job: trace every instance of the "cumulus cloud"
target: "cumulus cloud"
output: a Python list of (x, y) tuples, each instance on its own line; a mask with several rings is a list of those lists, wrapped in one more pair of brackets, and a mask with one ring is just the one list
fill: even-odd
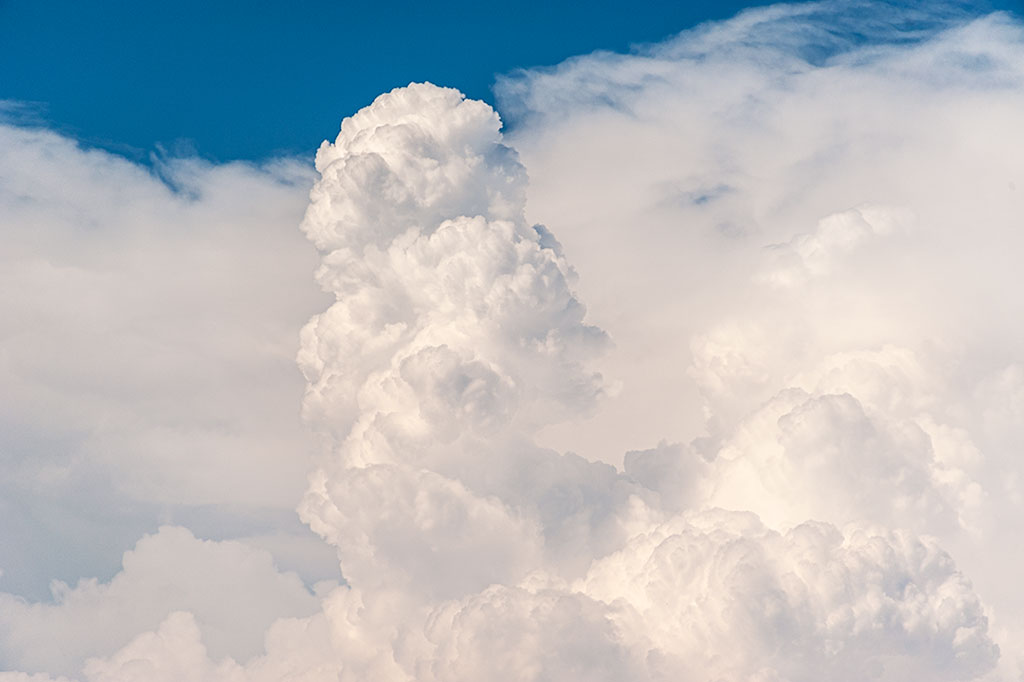
[[(19, 474), (44, 485), (76, 478), (75, 462), (109, 463), (102, 473), (128, 496), (162, 502), (292, 505), (289, 490), (279, 484), (289, 461), (277, 455), (278, 446), (295, 438), (286, 429), (290, 415), (287, 392), (297, 388), (289, 362), (293, 332), (287, 318), (303, 316), (294, 306), (315, 309), (319, 299), (300, 274), (309, 256), (283, 226), (301, 211), (308, 171), (289, 161), (259, 169), (241, 164), (218, 167), (187, 159), (157, 161), (159, 176), (105, 153), (79, 149), (70, 141), (47, 131), (1, 128), (5, 238), (3, 278), (4, 344), (5, 421), (9, 422), (8, 452), (50, 450), (50, 456), (21, 463)], [(219, 483), (228, 473), (245, 478), (228, 491)], [(239, 466), (240, 453), (252, 466)]]
[[(544, 552), (581, 568), (617, 523), (610, 507), (629, 502), (626, 494), (600, 510), (590, 509), (585, 496), (592, 479), (609, 469), (601, 465), (538, 450), (529, 439), (539, 425), (589, 410), (603, 391), (602, 379), (584, 361), (606, 343), (604, 333), (583, 323), (584, 309), (569, 287), (574, 275), (550, 232), (523, 220), (525, 173), (512, 150), (501, 143), (500, 123), (493, 110), (454, 91), (427, 85), (415, 85), (380, 97), (373, 106), (345, 121), (336, 143), (321, 147), (317, 162), (321, 172), (303, 228), (324, 254), (318, 281), (336, 294), (337, 302), (305, 327), (300, 360), (310, 384), (304, 410), (315, 426), (338, 436), (330, 458), (313, 475), (314, 484), (299, 511), (312, 527), (337, 546), (347, 575), (364, 574), (389, 584), (407, 581), (425, 595), (458, 597), (493, 583), (516, 582)], [(349, 204), (373, 204), (381, 181), (404, 201), (400, 214), (349, 212)], [(367, 182), (363, 171), (368, 159), (391, 159)], [(531, 461), (547, 470), (524, 485), (523, 464)], [(594, 497), (600, 500), (615, 477), (614, 470), (595, 486)], [(467, 167), (483, 185), (465, 197)], [(381, 508), (385, 490), (406, 490)], [(557, 510), (549, 510), (549, 495), (564, 495)], [(360, 344), (338, 353), (334, 339)], [(381, 579), (391, 570), (402, 572), (404, 578)], [(490, 546), (499, 537), (504, 547)]]
[(213, 166), (193, 159), (157, 158), (151, 171), (104, 152), (83, 149), (64, 137), (43, 130), (0, 125), (0, 206), (3, 213), (4, 247), (0, 252), (0, 493), (0, 530), (3, 540), (1, 589), (41, 598), (51, 577), (72, 581), (83, 575), (112, 576), (122, 552), (143, 534), (166, 522), (189, 522), (216, 534), (307, 538), (291, 511), (302, 490), (312, 445), (297, 415), (303, 380), (294, 367), (294, 330), (323, 302), (307, 275), (315, 261), (294, 229), (306, 202), (311, 173), (297, 162)]
[(107, 583), (84, 579), (73, 587), (56, 580), (52, 586), (53, 603), (30, 603), (7, 594), (0, 594), (0, 665), (13, 669), (75, 674), (89, 656), (113, 654), (142, 631), (157, 627), (172, 612), (187, 610), (211, 655), (247, 659), (261, 652), (265, 629), (279, 617), (306, 616), (318, 610), (318, 600), (294, 573), (279, 573), (269, 552), (235, 541), (216, 542), (199, 540), (185, 528), (166, 526), (154, 534), (145, 536), (123, 557), (122, 570)]
[(988, 669), (998, 652), (986, 633), (987, 620), (969, 582), (956, 569), (949, 557), (931, 543), (898, 533), (849, 527), (845, 534), (827, 524), (809, 521), (783, 534), (764, 528), (752, 514), (717, 511), (681, 516), (631, 540), (622, 550), (595, 563), (581, 588), (601, 601), (620, 607), (616, 619), (639, 650), (648, 652), (649, 675), (654, 679), (862, 680), (969, 679)]
[(900, 216), (899, 211), (890, 208), (867, 206), (831, 215), (821, 220), (813, 231), (797, 235), (785, 244), (772, 245), (768, 248), (775, 249), (779, 263), (771, 265), (761, 276), (763, 281), (774, 286), (795, 286), (806, 285), (809, 279), (828, 275), (835, 265), (842, 262), (843, 257), (871, 238), (884, 236), (912, 221), (912, 216)]
[[(38, 671), (93, 682), (188, 679), (216, 681), (709, 680), (1017, 680), (1024, 609), (1014, 583), (1024, 558), (1012, 543), (1020, 516), (1021, 328), (1012, 257), (1023, 157), (1005, 150), (1024, 141), (1012, 121), (1021, 104), (1021, 26), (1002, 14), (970, 20), (952, 9), (904, 10), (878, 5), (817, 4), (760, 8), (627, 55), (591, 54), (549, 70), (520, 73), (504, 83), (502, 105), (515, 119), (505, 136), (495, 110), (449, 89), (421, 83), (391, 91), (343, 122), (338, 138), (321, 146), (302, 230), (319, 253), (316, 281), (334, 301), (303, 327), (297, 361), (307, 382), (301, 411), (321, 442), (297, 511), (335, 552), (346, 583), (310, 592), (250, 545), (203, 543), (183, 529), (167, 529), (141, 542), (113, 581), (61, 588), (55, 605), (11, 603), (4, 628), (40, 648), (32, 627), (137, 602), (164, 575), (168, 592), (117, 633), (120, 643), (82, 639), (63, 667), (23, 663), (13, 682)], [(228, 595), (216, 609), (205, 603), (212, 581), (176, 568), (178, 560), (215, 576), (237, 574), (238, 593), (261, 595), (253, 626), (220, 638), (241, 609)]]
[[(780, 529), (813, 517), (840, 525), (858, 519), (940, 537), (974, 581), (995, 620), (1007, 628), (1021, 608), (1009, 579), (1021, 562), (1012, 539), (1019, 531), (1018, 463), (1007, 455), (1021, 435), (995, 413), (1014, 412), (1014, 380), (1022, 337), (1020, 300), (1013, 283), (1019, 238), (1013, 225), (1020, 206), (1020, 132), (1008, 122), (1021, 103), (1020, 21), (1002, 14), (967, 20), (953, 7), (924, 12), (886, 5), (827, 3), (749, 11), (729, 23), (708, 25), (629, 55), (597, 54), (505, 80), (503, 106), (518, 116), (511, 138), (531, 171), (530, 211), (559, 226), (558, 236), (582, 273), (577, 289), (590, 306), (590, 319), (607, 330), (618, 345), (602, 367), (625, 388), (586, 422), (548, 428), (541, 441), (613, 461), (627, 448), (626, 470), (677, 509), (708, 504), (752, 510)], [(1002, 629), (1004, 662), (1013, 660), (1018, 640)], [(618, 248), (627, 232), (631, 248)], [(596, 155), (591, 140), (604, 140)]]

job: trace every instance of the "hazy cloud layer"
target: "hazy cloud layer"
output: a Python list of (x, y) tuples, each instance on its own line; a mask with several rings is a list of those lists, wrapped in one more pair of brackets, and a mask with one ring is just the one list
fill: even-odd
[(186, 522), (214, 536), (261, 535), (265, 543), (291, 544), (297, 557), (313, 539), (292, 520), (294, 505), (304, 486), (312, 446), (298, 414), (303, 380), (294, 367), (295, 329), (323, 303), (307, 272), (316, 263), (293, 226), (302, 216), (311, 173), (298, 163), (212, 166), (196, 160), (158, 159), (151, 171), (45, 131), (4, 126), (0, 128), (0, 209), (3, 215), (3, 247), (0, 252), (0, 520), (3, 543), (1, 589), (39, 598), (53, 577), (74, 583), (80, 575), (112, 577), (124, 551), (163, 522)]
[[(517, 122), (508, 138), (491, 107), (429, 84), (397, 89), (343, 122), (338, 139), (321, 147), (303, 231), (321, 255), (315, 279), (335, 300), (303, 327), (298, 361), (307, 383), (301, 411), (320, 440), (298, 513), (335, 551), (347, 584), (309, 589), (249, 543), (200, 541), (184, 528), (168, 527), (140, 541), (113, 580), (56, 588), (56, 604), (30, 603), (5, 595), (1, 634), (8, 667), (89, 682), (199, 680), (479, 681), (572, 680), (1018, 680), (1024, 608), (1015, 586), (1024, 558), (1018, 549), (1024, 374), (1021, 301), (1015, 284), (1024, 148), (1013, 113), (1023, 110), (1021, 27), (999, 15), (968, 22), (951, 10), (911, 12), (877, 4), (761, 8), (629, 55), (595, 54), (506, 81), (502, 100)], [(293, 461), (267, 451), (265, 468), (233, 474), (234, 450), (216, 461), (237, 491), (217, 496), (200, 468), (193, 483), (133, 488), (135, 462), (110, 469), (127, 493), (274, 506), (245, 476), (288, 479)], [(144, 604), (106, 637), (88, 632), (87, 613), (113, 618), (135, 603)], [(204, 169), (204, 183), (223, 171), (267, 181), (269, 169)], [(65, 632), (66, 648), (39, 639), (42, 630)], [(0, 673), (0, 682), (46, 682), (22, 673)], [(36, 145), (66, 143), (41, 133)], [(203, 207), (203, 182), (189, 201)]]
[[(281, 458), (278, 448), (295, 442), (294, 408), (285, 392), (297, 387), (290, 361), (294, 331), (288, 318), (302, 319), (301, 307), (314, 310), (319, 298), (300, 272), (311, 259), (285, 226), (301, 213), (302, 195), (309, 182), (307, 169), (289, 162), (260, 169), (240, 164), (215, 167), (187, 160), (156, 161), (161, 177), (100, 151), (83, 151), (69, 141), (44, 131), (2, 128), (2, 199), (5, 211), (3, 267), (4, 416), (10, 453), (29, 453), (19, 473), (44, 485), (75, 478), (77, 465), (107, 464), (101, 474), (126, 496), (163, 503), (225, 503), (291, 506), (286, 467), (302, 468), (301, 454)], [(229, 476), (236, 485), (222, 485)]]

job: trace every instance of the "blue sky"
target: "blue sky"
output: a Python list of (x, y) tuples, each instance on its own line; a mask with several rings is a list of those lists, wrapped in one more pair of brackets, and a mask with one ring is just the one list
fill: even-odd
[[(427, 80), (458, 88), (469, 96), (490, 100), (495, 75), (521, 68), (555, 64), (571, 56), (599, 50), (628, 51), (631, 45), (656, 41), (704, 21), (726, 18), (747, 7), (768, 4), (741, 0), (625, 3), (620, 1), (484, 3), (470, 1), (361, 3), (320, 0), (245, 3), (187, 0), (170, 3), (141, 3), (116, 0), (97, 2), (7, 0), (0, 3), (0, 98), (23, 104), (17, 115), (64, 132), (88, 145), (104, 148), (144, 162), (157, 146), (173, 155), (196, 153), (214, 160), (258, 159), (281, 154), (307, 154), (336, 131), (340, 118), (369, 103), (377, 94), (413, 81)], [(972, 7), (1021, 10), (1020, 0), (972, 3)]]
[(430, 80), (461, 89), (469, 96), (488, 99), (495, 74), (521, 67), (549, 64), (598, 49), (625, 50), (634, 42), (655, 41), (701, 21), (728, 17), (752, 2), (651, 2), (624, 10), (622, 2), (556, 3), (403, 2), (359, 3), (319, 0), (245, 3), (187, 0), (170, 3), (142, 3), (113, 0), (98, 3), (7, 1), (0, 4), (0, 97), (38, 105), (34, 112), (48, 123), (90, 144), (142, 159), (157, 143), (171, 151), (194, 151), (214, 159), (259, 158), (282, 152), (307, 152), (336, 131), (340, 118), (369, 103), (378, 93), (415, 81)]
[(599, 49), (625, 51), (631, 44), (655, 41), (703, 21), (730, 17), (744, 7), (762, 4), (742, 0), (626, 3), (620, 1), (483, 3), (464, 0), (443, 3), (401, 2), (360, 3), (320, 0), (239, 3), (197, 0), (143, 3), (114, 0), (99, 2), (7, 0), (0, 2), (0, 98), (30, 104), (23, 112), (83, 142), (144, 161), (158, 144), (173, 155), (192, 152), (217, 160), (262, 158), (281, 153), (310, 153), (323, 138), (333, 136), (342, 117), (369, 103), (377, 94), (413, 81), (428, 80), (460, 89), (471, 97), (490, 99), (495, 75), (518, 68), (551, 64)]

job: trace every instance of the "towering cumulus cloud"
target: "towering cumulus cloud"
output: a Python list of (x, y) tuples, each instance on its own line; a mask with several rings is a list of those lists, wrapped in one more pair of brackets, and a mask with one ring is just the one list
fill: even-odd
[[(502, 145), (497, 116), (488, 106), (432, 85), (415, 85), (386, 95), (343, 124), (338, 140), (318, 153), (319, 181), (303, 228), (325, 256), (317, 278), (339, 300), (304, 329), (301, 363), (308, 378), (305, 412), (330, 438), (330, 455), (316, 472), (300, 513), (315, 530), (336, 546), (350, 587), (334, 596), (345, 607), (344, 679), (444, 680), (805, 679), (809, 674), (842, 681), (867, 677), (961, 679), (984, 671), (996, 657), (979, 601), (940, 548), (906, 533), (809, 522), (782, 533), (766, 527), (751, 513), (699, 511), (704, 499), (678, 500), (687, 488), (618, 473), (609, 466), (537, 448), (532, 442), (538, 426), (586, 410), (602, 392), (600, 378), (580, 362), (602, 346), (603, 334), (583, 323), (583, 308), (571, 292), (572, 272), (552, 234), (523, 220), (525, 174), (513, 151)], [(828, 420), (866, 420), (855, 401), (793, 395), (779, 413), (802, 410), (805, 417), (788, 429), (794, 447), (820, 451), (829, 442)], [(862, 478), (848, 477), (852, 496), (871, 494), (879, 479), (869, 470)], [(895, 457), (914, 444), (883, 432), (881, 457)], [(715, 493), (743, 510), (742, 488), (727, 487)], [(821, 465), (844, 476), (841, 458)], [(369, 633), (381, 638), (367, 651)]]
[[(337, 550), (347, 583), (325, 599), (323, 614), (300, 625), (283, 621), (270, 632), (267, 656), (242, 668), (209, 665), (209, 674), (274, 677), (301, 651), (306, 679), (423, 681), (518, 680), (757, 680), (966, 679), (988, 670), (997, 656), (980, 603), (951, 560), (931, 541), (873, 526), (838, 528), (816, 520), (776, 531), (747, 511), (703, 510), (705, 499), (658, 479), (620, 474), (610, 466), (534, 446), (535, 430), (552, 420), (588, 411), (602, 392), (602, 382), (585, 361), (605, 344), (603, 333), (583, 323), (584, 311), (570, 289), (573, 273), (551, 232), (523, 220), (525, 174), (513, 151), (502, 144), (498, 118), (488, 106), (429, 84), (395, 90), (345, 122), (337, 142), (321, 148), (316, 163), (321, 174), (303, 228), (324, 255), (318, 279), (338, 300), (304, 329), (301, 363), (309, 384), (303, 408), (324, 434), (327, 450), (300, 508), (302, 517)], [(119, 680), (140, 656), (171, 656), (162, 650), (197, 637), (191, 617), (176, 615), (122, 653), (89, 669), (95, 680)], [(843, 401), (809, 409), (857, 419)], [(691, 479), (711, 475), (694, 462)]]
[[(432, 85), (414, 85), (383, 96), (344, 124), (336, 143), (322, 147), (316, 162), (321, 175), (303, 228), (324, 255), (317, 279), (339, 300), (304, 329), (301, 364), (309, 381), (305, 413), (328, 436), (330, 453), (315, 473), (300, 512), (306, 521), (336, 548), (349, 585), (333, 594), (335, 631), (345, 680), (496, 680), (909, 679), (965, 679), (986, 671), (997, 657), (980, 603), (951, 560), (932, 541), (875, 526), (839, 528), (815, 520), (772, 530), (750, 513), (704, 509), (719, 497), (741, 511), (746, 477), (695, 462), (672, 483), (640, 471), (664, 453), (637, 453), (622, 474), (609, 466), (534, 446), (538, 427), (588, 410), (603, 391), (600, 378), (584, 362), (604, 344), (603, 333), (583, 323), (583, 308), (570, 289), (573, 273), (550, 231), (524, 222), (525, 174), (513, 151), (502, 144), (498, 118), (488, 106)], [(819, 451), (829, 443), (829, 420), (866, 420), (855, 400), (782, 396), (778, 413), (803, 412), (788, 429), (793, 447)], [(879, 478), (871, 472), (847, 480), (852, 497), (873, 494)], [(875, 436), (894, 458), (912, 445), (896, 431)], [(710, 498), (693, 489), (703, 478), (722, 484)], [(837, 455), (821, 467), (846, 475)], [(916, 499), (930, 505), (925, 481)]]
[(605, 465), (538, 449), (530, 440), (535, 429), (553, 420), (587, 411), (603, 391), (601, 377), (585, 366), (586, 358), (605, 345), (604, 333), (583, 323), (584, 309), (569, 290), (573, 274), (556, 240), (542, 225), (530, 226), (524, 220), (525, 173), (512, 150), (502, 144), (497, 114), (484, 103), (465, 100), (458, 91), (416, 84), (380, 97), (373, 106), (346, 120), (336, 144), (322, 147), (316, 159), (321, 175), (303, 228), (325, 255), (317, 279), (339, 299), (305, 328), (300, 362), (310, 382), (304, 405), (308, 417), (331, 436), (331, 456), (316, 472), (300, 511), (307, 522), (337, 548), (353, 594), (367, 600), (396, 599), (423, 620), (439, 599), (464, 598), (494, 584), (515, 585), (542, 566), (569, 577), (578, 575), (592, 559), (616, 547), (625, 537), (640, 494)]
[[(1020, 99), (1019, 29), (999, 16), (940, 30), (915, 14), (892, 36), (832, 45), (843, 29), (821, 25), (822, 6), (764, 8), (630, 56), (594, 55), (505, 83), (505, 98), (521, 118), (511, 138), (490, 106), (428, 83), (396, 89), (344, 121), (336, 141), (321, 146), (303, 231), (319, 252), (318, 283), (335, 300), (302, 328), (299, 364), (307, 382), (301, 410), (320, 443), (298, 514), (336, 552), (343, 583), (322, 583), (311, 593), (242, 544), (205, 544), (181, 529), (167, 528), (141, 542), (113, 583), (62, 590), (74, 608), (130, 600), (154, 563), (187, 550), (220, 575), (235, 561), (266, 604), (247, 625), (266, 629), (263, 652), (253, 654), (251, 637), (226, 637), (230, 617), (206, 604), (204, 586), (155, 606), (93, 656), (81, 667), (45, 668), (38, 647), (21, 656), (28, 666), (88, 682), (718, 682), (1009, 681), (1020, 677), (1017, 658), (1024, 621), (1013, 599), (1014, 551), (1000, 570), (976, 557), (1014, 535), (1000, 516), (1020, 512), (1019, 466), (1012, 454), (1024, 403), (1019, 317), (976, 313), (979, 296), (1006, 295), (990, 310), (1021, 311), (998, 245), (1022, 245), (1006, 219), (1023, 176), (1019, 160), (987, 162), (995, 143), (983, 135), (961, 141), (960, 118), (936, 106), (962, 95), (990, 105), (993, 130)], [(956, 187), (952, 171), (928, 173), (920, 158), (943, 138), (959, 162), (1001, 182), (980, 200), (946, 201), (927, 186)], [(60, 623), (60, 609), (9, 601), (0, 634), (29, 643), (38, 629)], [(44, 682), (44, 676), (0, 672), (0, 682)], [(891, 107), (919, 114), (911, 124), (890, 124)], [(550, 208), (553, 231), (526, 218)], [(530, 186), (514, 140), (540, 186)], [(862, 158), (870, 141), (879, 158)], [(835, 21), (864, 22), (855, 12)]]

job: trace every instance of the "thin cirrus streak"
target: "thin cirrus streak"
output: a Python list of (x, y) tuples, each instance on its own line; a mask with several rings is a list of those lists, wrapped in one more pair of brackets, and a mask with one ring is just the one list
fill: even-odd
[[(347, 584), (319, 586), (317, 612), (278, 619), (266, 630), (264, 654), (243, 659), (212, 652), (211, 614), (186, 599), (164, 606), (167, 618), (115, 649), (97, 650), (71, 675), (88, 682), (131, 680), (518, 680), (1008, 680), (1018, 678), (1023, 607), (1015, 596), (1020, 426), (1024, 377), (1014, 251), (1024, 170), (1014, 112), (1022, 111), (1021, 26), (1001, 14), (972, 21), (909, 12), (897, 33), (848, 41), (819, 29), (835, 4), (756, 10), (632, 54), (583, 56), (551, 71), (519, 74), (501, 88), (516, 125), (503, 137), (496, 112), (449, 89), (419, 83), (390, 92), (344, 122), (336, 142), (322, 146), (303, 231), (321, 254), (316, 280), (336, 300), (302, 329), (299, 363), (307, 382), (302, 411), (323, 445), (298, 512), (336, 552)], [(141, 543), (135, 555), (158, 557), (163, 542), (218, 560), (248, 556), (239, 545), (195, 547), (195, 538), (169, 528)], [(260, 555), (246, 560), (252, 586), (299, 606), (293, 578), (275, 576)], [(22, 673), (0, 673), (3, 682), (45, 679)]]

